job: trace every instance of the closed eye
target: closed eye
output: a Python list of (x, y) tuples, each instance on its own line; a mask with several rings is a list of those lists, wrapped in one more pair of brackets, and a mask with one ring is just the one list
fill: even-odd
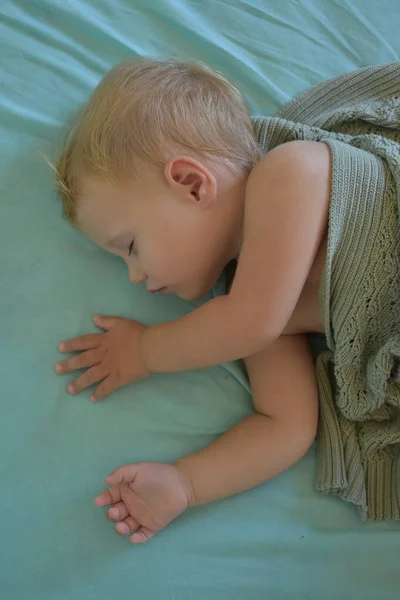
[(129, 246), (129, 256), (134, 255), (136, 255), (135, 242), (133, 239), (131, 243)]

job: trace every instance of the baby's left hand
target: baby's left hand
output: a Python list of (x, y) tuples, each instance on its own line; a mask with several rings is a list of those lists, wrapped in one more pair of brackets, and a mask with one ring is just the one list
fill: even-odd
[(187, 509), (191, 502), (191, 485), (187, 476), (172, 464), (156, 463), (139, 463), (124, 465), (118, 468), (105, 479), (108, 489), (95, 498), (95, 503), (97, 507), (111, 506), (107, 512), (107, 519), (115, 523), (115, 531), (120, 535), (125, 536), (129, 535), (132, 543), (139, 544), (147, 541)]
[(91, 399), (95, 401), (100, 400), (119, 387), (135, 382), (151, 375), (143, 360), (141, 352), (141, 338), (147, 327), (136, 321), (117, 317), (111, 317), (95, 316), (94, 321), (97, 326), (105, 330), (105, 333), (84, 335), (61, 343), (58, 348), (62, 352), (78, 352), (80, 353), (55, 365), (55, 372), (62, 374), (84, 368), (88, 369), (72, 383), (68, 387), (69, 393), (76, 394), (88, 387), (100, 381), (102, 382), (91, 395)]

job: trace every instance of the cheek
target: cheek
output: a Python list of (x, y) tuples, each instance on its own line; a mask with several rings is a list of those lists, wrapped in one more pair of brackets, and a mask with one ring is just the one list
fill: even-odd
[(164, 248), (154, 245), (148, 247), (143, 249), (140, 254), (140, 259), (141, 267), (146, 271), (148, 275), (161, 280), (169, 273), (177, 270), (176, 257), (169, 247)]
[(200, 279), (208, 278), (209, 262), (203, 238), (199, 239), (199, 231), (189, 231), (190, 227), (182, 229), (182, 227), (171, 226), (165, 225), (157, 231), (153, 231), (145, 246), (140, 247), (141, 266), (151, 277), (158, 281), (173, 284), (192, 282), (197, 287)]
[(190, 251), (187, 241), (179, 235), (180, 231), (169, 229), (165, 227), (154, 234), (148, 242), (145, 249), (143, 249), (143, 258), (153, 265), (157, 270), (174, 269), (185, 263), (184, 262), (185, 257)]

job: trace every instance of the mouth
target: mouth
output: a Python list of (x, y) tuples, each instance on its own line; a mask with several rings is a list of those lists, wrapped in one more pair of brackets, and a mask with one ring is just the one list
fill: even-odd
[(148, 292), (153, 294), (154, 293), (163, 292), (161, 293), (166, 293), (168, 292), (168, 288), (166, 287), (161, 287), (163, 288), (153, 289), (149, 289)]

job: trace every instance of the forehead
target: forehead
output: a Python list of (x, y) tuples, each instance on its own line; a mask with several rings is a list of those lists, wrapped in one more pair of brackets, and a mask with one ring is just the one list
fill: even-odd
[(87, 235), (99, 243), (101, 243), (102, 239), (117, 236), (123, 226), (128, 224), (135, 216), (136, 209), (135, 204), (135, 189), (132, 183), (128, 184), (118, 185), (111, 182), (88, 178), (83, 181), (81, 186), (77, 211), (77, 218), (80, 229)]
[(113, 202), (118, 201), (132, 189), (133, 185), (128, 186), (128, 184), (117, 184), (116, 182), (95, 178), (88, 177), (83, 179), (80, 185), (80, 211), (89, 210), (94, 205), (107, 205)]

